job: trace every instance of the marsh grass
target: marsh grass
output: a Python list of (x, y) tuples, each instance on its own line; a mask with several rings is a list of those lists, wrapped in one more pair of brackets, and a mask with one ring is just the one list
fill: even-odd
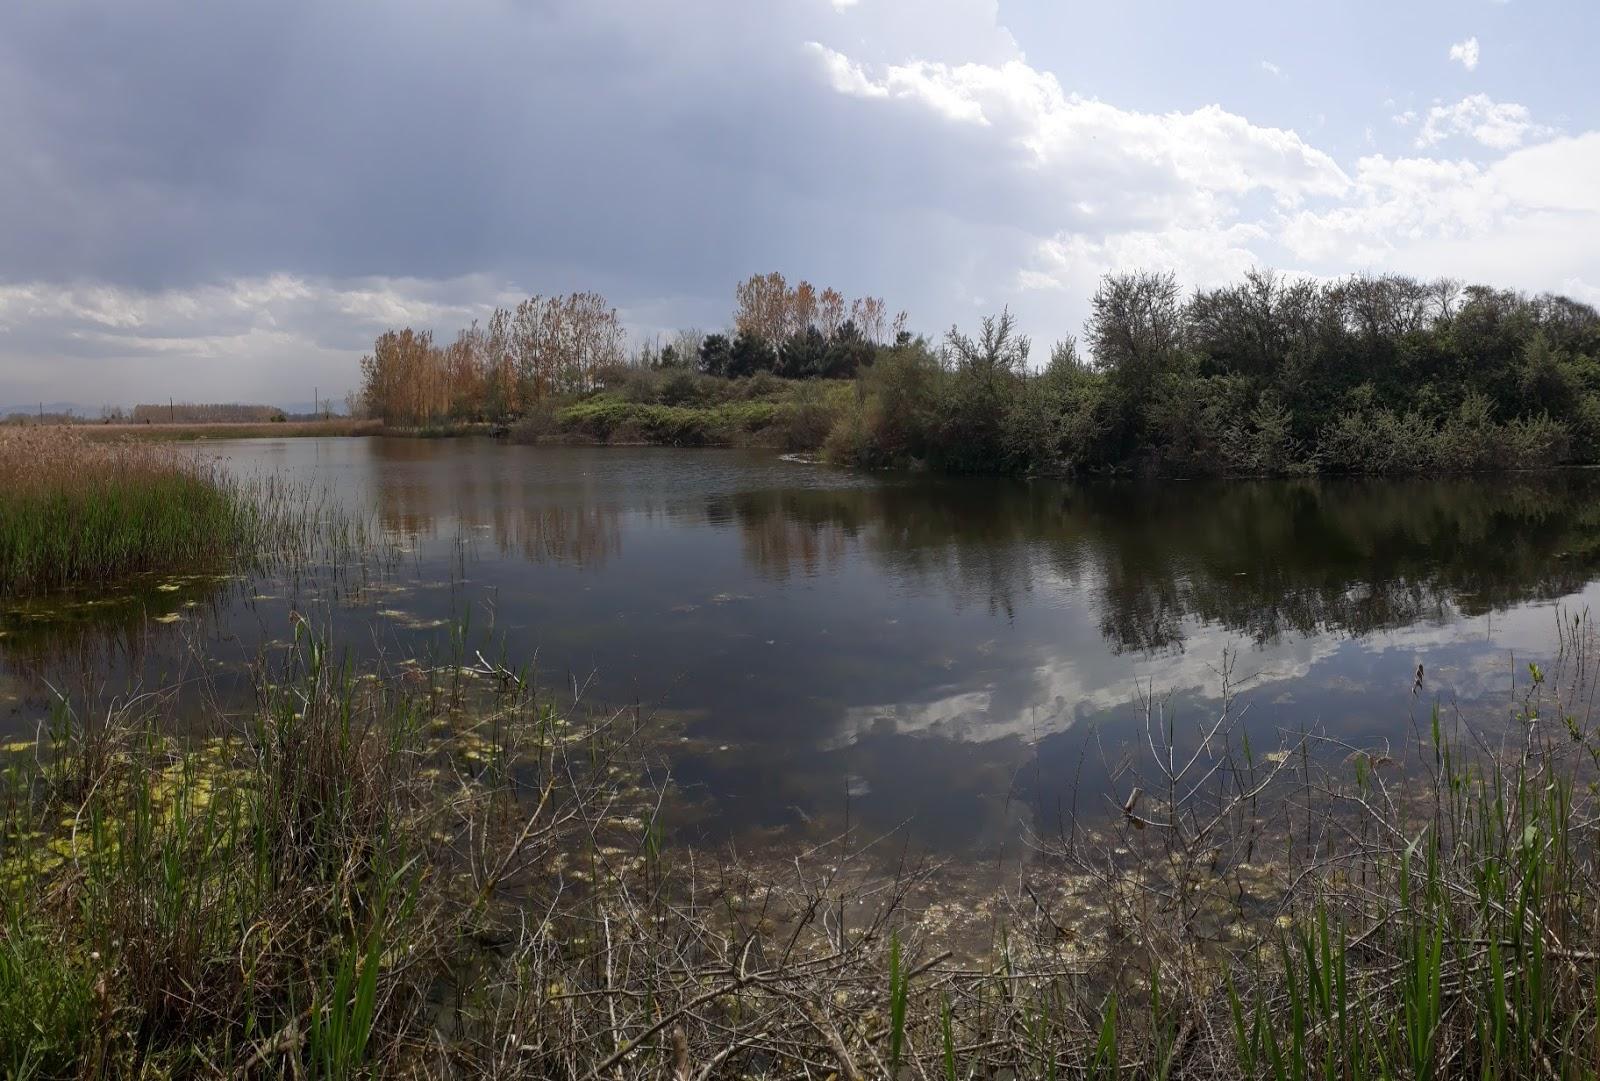
[(597, 714), (542, 698), (530, 671), (486, 660), (461, 627), (442, 657), (359, 674), (301, 621), (284, 656), (257, 665), (255, 707), (190, 743), (166, 735), (161, 693), (104, 712), (65, 702), (35, 742), (7, 747), (0, 812), (0, 1067), (17, 1076), (477, 1076), (559, 1078), (1274, 1078), (1596, 1077), (1597, 1057), (1597, 739), (1591, 716), (1593, 640), (1585, 621), (1562, 622), (1562, 662), (1528, 669), (1501, 722), (1475, 726), (1417, 692), (1404, 747), (1347, 748), (1312, 732), (1286, 731), (1270, 751), (1249, 743), (1226, 685), (1220, 711), (1186, 731), (1157, 699), (1147, 702), (1146, 757), (1105, 812), (1081, 812), (986, 904), (988, 941), (958, 943), (910, 903), (939, 870), (894, 859), (849, 831), (776, 863), (681, 850), (662, 826), (673, 805), (649, 779), (649, 725), (634, 708)]
[(225, 573), (268, 563), (301, 563), (316, 558), (335, 560), (372, 546), (373, 533), (365, 523), (317, 492), (275, 476), (241, 480), (227, 475), (217, 463), (168, 445), (90, 440), (72, 428), (0, 428), (0, 597), (23, 597), (75, 588), (101, 588), (139, 575), (162, 572)]
[(78, 584), (101, 583), (142, 571), (203, 565), (226, 557), (249, 536), (249, 512), (210, 470), (159, 447), (91, 443), (66, 429), (11, 429), (0, 432), (0, 593), (38, 592)]

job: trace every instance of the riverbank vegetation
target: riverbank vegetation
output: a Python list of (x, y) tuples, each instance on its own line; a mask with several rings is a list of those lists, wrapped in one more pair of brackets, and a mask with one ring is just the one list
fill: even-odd
[(975, 339), (952, 329), (938, 351), (918, 342), (902, 343), (861, 376), (859, 406), (830, 437), (830, 456), (860, 465), (920, 461), (948, 471), (1018, 472), (1133, 471), (1178, 475), (1465, 472), (1595, 462), (1600, 447), (1600, 314), (1572, 300), (1387, 276), (1320, 282), (1253, 273), (1236, 285), (1183, 297), (1173, 276), (1141, 273), (1106, 277), (1095, 295), (1085, 337), (1089, 359), (1072, 340), (1056, 344), (1041, 371), (1029, 370), (1030, 345), (1008, 312), (986, 320)]
[(619, 444), (645, 443), (675, 446), (765, 446), (787, 451), (817, 451), (845, 409), (853, 391), (849, 382), (834, 380), (791, 380), (763, 373), (748, 378), (726, 379), (682, 369), (624, 369), (609, 375), (605, 390), (575, 400), (551, 402), (535, 408), (509, 430), (512, 437), (521, 442), (593, 442)]
[(103, 589), (155, 574), (228, 575), (248, 569), (342, 563), (353, 555), (377, 550), (368, 521), (335, 503), (327, 491), (274, 476), (239, 478), (226, 473), (215, 463), (170, 442), (111, 438), (100, 429), (24, 427), (0, 429), (0, 598), (13, 599), (79, 588)]
[[(730, 332), (685, 332), (626, 354), (617, 314), (593, 294), (530, 301), (438, 348), (426, 332), (391, 331), (364, 362), (363, 404), (368, 414), (406, 426), (474, 420), (507, 423), (530, 416), (532, 437), (703, 444), (754, 442), (825, 452), (838, 463), (868, 466), (922, 466), (945, 472), (1036, 474), (1123, 472), (1184, 476), (1468, 472), (1594, 463), (1600, 459), (1600, 314), (1570, 298), (1384, 275), (1321, 281), (1251, 271), (1239, 283), (1185, 295), (1169, 273), (1111, 274), (1099, 284), (1082, 342), (1062, 340), (1041, 359), (1009, 311), (984, 320), (974, 334), (953, 328), (936, 340), (917, 335), (877, 297), (854, 300), (773, 274), (755, 276), (738, 286)], [(812, 383), (848, 385), (851, 393), (805, 389)], [(694, 374), (729, 383), (722, 391), (691, 379)], [(651, 382), (643, 372), (665, 373), (671, 381)], [(773, 407), (728, 408), (759, 400)]]
[(230, 558), (254, 531), (256, 520), (253, 509), (209, 467), (164, 447), (89, 441), (69, 429), (0, 429), (0, 594), (22, 594), (78, 585), (102, 584), (139, 572), (214, 566)]
[(1586, 624), (1563, 615), (1561, 663), (1526, 669), (1509, 718), (1475, 723), (1428, 703), (1421, 673), (1405, 737), (1391, 746), (1345, 747), (1292, 723), (1252, 742), (1225, 684), (1216, 715), (1182, 727), (1154, 700), (1129, 745), (1149, 748), (1102, 809), (1083, 805), (1039, 833), (1039, 856), (994, 895), (965, 901), (924, 867), (847, 832), (796, 858), (753, 864), (681, 848), (671, 835), (671, 792), (649, 784), (649, 722), (636, 711), (553, 710), (528, 675), (457, 646), (446, 659), (358, 675), (300, 620), (285, 650), (256, 663), (256, 706), (176, 739), (159, 691), (102, 710), (63, 698), (37, 738), (6, 745), (0, 820), (0, 1061), (10, 1077), (192, 1076), (654, 1078), (812, 1077), (1592, 1077), (1599, 1038), (1595, 770)]

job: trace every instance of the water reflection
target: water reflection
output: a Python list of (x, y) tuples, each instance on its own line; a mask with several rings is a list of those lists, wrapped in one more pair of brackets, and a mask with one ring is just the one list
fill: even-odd
[[(23, 631), (15, 612), (0, 619), (0, 683), (44, 672), (52, 633), (74, 650), (90, 648), (108, 685), (151, 685), (182, 656), (244, 659), (289, 633), (290, 610), (312, 614), (358, 661), (444, 654), (461, 619), (511, 659), (538, 657), (541, 674), (597, 707), (633, 702), (674, 716), (687, 741), (669, 763), (688, 800), (677, 829), (701, 840), (835, 829), (842, 815), (875, 831), (910, 822), (914, 837), (949, 848), (993, 845), (1024, 824), (1038, 830), (1109, 782), (1106, 765), (1134, 744), (1137, 687), (1153, 688), (1187, 717), (1212, 711), (1225, 657), (1242, 685), (1254, 738), (1270, 744), (1279, 730), (1314, 725), (1353, 741), (1401, 737), (1419, 700), (1488, 705), (1506, 698), (1515, 657), (1551, 648), (1553, 603), (1588, 604), (1600, 569), (1600, 478), (1588, 472), (1433, 482), (1060, 483), (849, 474), (756, 452), (512, 447), (481, 440), (267, 440), (222, 448), (234, 469), (282, 471), (335, 488), (342, 500), (373, 511), (408, 553), (380, 574), (308, 574), (293, 582), (257, 581), (75, 622), (71, 631)], [(1422, 696), (1409, 693), (1418, 662), (1429, 672)], [(220, 701), (229, 685), (219, 679), (205, 693)]]
[(1053, 594), (1087, 588), (1098, 611), (1100, 628), (1112, 649), (1157, 652), (1181, 649), (1195, 623), (1223, 626), (1261, 646), (1290, 635), (1363, 634), (1419, 623), (1476, 616), (1519, 603), (1560, 598), (1579, 591), (1600, 569), (1600, 488), (1591, 472), (1573, 472), (1492, 480), (1169, 483), (946, 482), (886, 484), (876, 488), (747, 493), (734, 500), (752, 568), (769, 577), (814, 573), (855, 544), (888, 572), (946, 589), (957, 600), (979, 597), (994, 611), (1014, 616), (1019, 599), (1041, 588)]

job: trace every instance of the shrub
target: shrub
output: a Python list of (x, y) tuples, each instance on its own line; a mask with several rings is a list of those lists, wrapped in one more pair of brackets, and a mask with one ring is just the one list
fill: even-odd
[(854, 396), (849, 388), (827, 387), (814, 381), (798, 385), (786, 400), (777, 406), (772, 422), (775, 446), (787, 451), (814, 451), (822, 449), (843, 410), (842, 397), (837, 391), (843, 388), (848, 396)]
[(1438, 434), (1433, 423), (1418, 413), (1400, 414), (1384, 409), (1371, 412), (1354, 411), (1343, 414), (1320, 433), (1317, 445), (1317, 462), (1325, 472), (1358, 474), (1393, 474), (1426, 471), (1436, 462)]
[(1518, 418), (1503, 427), (1500, 442), (1503, 449), (1505, 466), (1512, 468), (1546, 468), (1557, 464), (1567, 458), (1570, 439), (1568, 426), (1542, 413), (1536, 416)]
[(854, 385), (854, 400), (845, 404), (825, 443), (825, 456), (836, 463), (872, 467), (896, 465), (923, 459), (929, 452), (937, 422), (937, 402), (949, 377), (920, 342), (892, 350), (871, 367), (862, 370)]

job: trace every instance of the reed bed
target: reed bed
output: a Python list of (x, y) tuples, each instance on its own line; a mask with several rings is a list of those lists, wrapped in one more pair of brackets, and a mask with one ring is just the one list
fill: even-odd
[(225, 474), (216, 463), (169, 445), (90, 439), (74, 428), (0, 428), (0, 596), (26, 596), (75, 587), (103, 587), (137, 575), (154, 572), (228, 572), (265, 561), (309, 558), (311, 553), (354, 552), (369, 544), (373, 535), (363, 522), (332, 504), (325, 494), (270, 476), (242, 482)]
[(1253, 747), (1227, 685), (1218, 714), (1186, 727), (1150, 699), (1143, 760), (1110, 804), (1070, 817), (982, 907), (982, 940), (959, 940), (916, 899), (939, 889), (939, 867), (907, 865), (851, 831), (775, 863), (676, 848), (664, 827), (671, 792), (648, 782), (650, 724), (633, 710), (595, 715), (551, 708), (529, 673), (487, 660), (454, 634), (449, 659), (357, 675), (300, 622), (286, 654), (258, 664), (256, 706), (187, 745), (165, 736), (161, 693), (100, 710), (65, 701), (35, 742), (8, 748), (0, 812), (0, 1070), (12, 1076), (477, 1076), (580, 1079), (853, 1078), (1592, 1078), (1600, 1061), (1595, 988), (1600, 933), (1592, 636), (1585, 621), (1562, 617), (1560, 664), (1527, 668), (1501, 719), (1473, 724), (1415, 690), (1403, 737), (1384, 747), (1344, 747), (1308, 730)]

